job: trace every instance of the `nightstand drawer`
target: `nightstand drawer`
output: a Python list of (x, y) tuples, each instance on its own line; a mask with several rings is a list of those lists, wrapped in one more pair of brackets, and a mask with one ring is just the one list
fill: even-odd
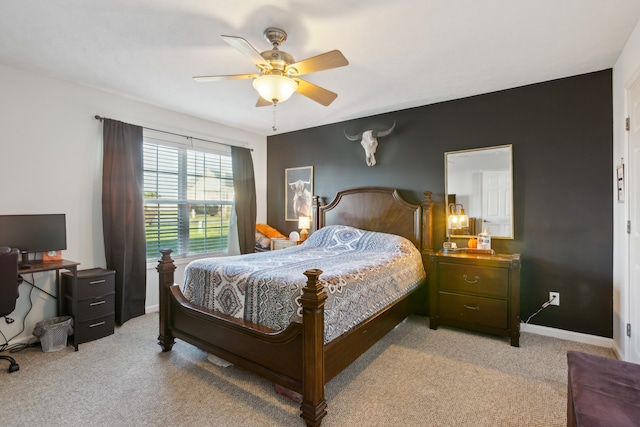
[(472, 323), (485, 326), (504, 329), (508, 327), (508, 301), (505, 300), (458, 294), (453, 294), (445, 292), (440, 292), (439, 297), (439, 314), (440, 318)]
[[(77, 313), (75, 317), (79, 323), (89, 319), (93, 319), (105, 316), (110, 313), (113, 313), (115, 309), (115, 293), (113, 292), (106, 295), (95, 298), (80, 300), (77, 303)], [(65, 295), (64, 306), (65, 312), (70, 313), (72, 312), (72, 305), (71, 297)]]
[(452, 291), (508, 298), (509, 280), (509, 271), (505, 268), (470, 265), (443, 262), (439, 264), (440, 272), (440, 289), (444, 289)]
[[(115, 291), (115, 271), (111, 270), (106, 270), (99, 268), (93, 269), (81, 270), (77, 272), (78, 281), (77, 286), (78, 291), (76, 298), (82, 299), (99, 297)], [(65, 295), (72, 295), (72, 275), (67, 273), (62, 273), (62, 282)]]
[(114, 313), (110, 313), (109, 315), (100, 318), (78, 323), (74, 325), (74, 334), (78, 334), (78, 342), (83, 343), (95, 340), (110, 335), (114, 333), (115, 320), (114, 319)]

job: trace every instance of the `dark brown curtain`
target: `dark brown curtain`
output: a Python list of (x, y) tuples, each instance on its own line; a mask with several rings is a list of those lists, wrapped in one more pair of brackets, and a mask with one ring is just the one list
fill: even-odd
[(130, 319), (144, 314), (146, 294), (146, 249), (144, 225), (143, 194), (143, 127), (103, 118), (103, 171), (102, 204), (104, 241), (107, 268), (116, 271), (115, 278), (116, 297), (115, 312), (115, 320), (120, 325)]
[(254, 171), (252, 158), (250, 150), (242, 147), (231, 146), (234, 187), (235, 207), (237, 217), (239, 248), (241, 254), (252, 253), (255, 247), (256, 207), (256, 197)]

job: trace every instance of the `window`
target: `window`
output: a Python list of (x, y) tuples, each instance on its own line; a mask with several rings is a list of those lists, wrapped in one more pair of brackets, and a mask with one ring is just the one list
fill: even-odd
[(228, 246), (229, 222), (233, 205), (233, 182), (231, 152), (230, 147), (210, 143), (197, 146), (181, 144), (152, 137), (145, 131), (143, 146), (144, 166), (144, 209), (147, 259), (157, 259), (160, 249), (169, 248), (173, 250), (172, 256), (181, 256), (226, 251)]

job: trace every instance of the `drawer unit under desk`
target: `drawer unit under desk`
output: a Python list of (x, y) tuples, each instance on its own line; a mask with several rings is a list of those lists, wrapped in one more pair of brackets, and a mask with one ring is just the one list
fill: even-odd
[[(74, 333), (77, 343), (83, 343), (104, 337), (114, 333), (115, 315), (115, 271), (96, 268), (94, 269), (82, 270), (77, 272), (77, 293), (73, 293), (73, 275), (62, 273), (63, 297), (63, 310), (74, 317)], [(75, 313), (73, 307), (74, 299), (76, 304)]]

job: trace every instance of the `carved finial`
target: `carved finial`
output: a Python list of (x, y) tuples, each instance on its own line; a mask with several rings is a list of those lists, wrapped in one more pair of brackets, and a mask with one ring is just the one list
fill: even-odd
[(303, 307), (316, 308), (322, 305), (325, 300), (326, 300), (327, 296), (319, 279), (319, 276), (323, 273), (322, 270), (316, 269), (311, 269), (304, 272), (304, 274), (308, 279), (305, 287), (302, 289), (303, 293), (301, 299)]

